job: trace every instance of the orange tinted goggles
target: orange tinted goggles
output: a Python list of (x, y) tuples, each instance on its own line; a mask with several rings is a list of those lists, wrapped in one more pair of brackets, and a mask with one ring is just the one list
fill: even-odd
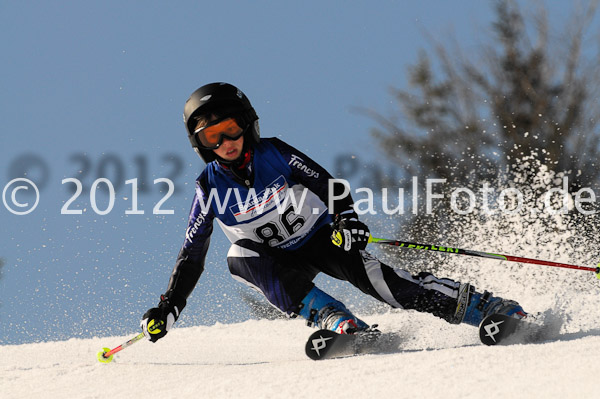
[(244, 131), (238, 124), (234, 118), (228, 117), (228, 118), (212, 122), (206, 126), (196, 129), (194, 133), (202, 146), (207, 149), (216, 149), (221, 145), (225, 137), (233, 140), (237, 140), (242, 135)]

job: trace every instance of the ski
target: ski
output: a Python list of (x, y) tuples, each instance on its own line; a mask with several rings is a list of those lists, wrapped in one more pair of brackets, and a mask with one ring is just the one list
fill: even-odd
[(306, 343), (305, 348), (306, 355), (313, 360), (321, 360), (335, 358), (352, 356), (367, 353), (372, 349), (381, 336), (381, 332), (377, 330), (370, 330), (353, 334), (339, 334), (330, 330), (322, 329), (311, 334)]
[(539, 341), (542, 337), (542, 326), (528, 321), (501, 314), (492, 314), (483, 319), (479, 326), (479, 336), (482, 343), (489, 346), (501, 344), (510, 344), (529, 343)]

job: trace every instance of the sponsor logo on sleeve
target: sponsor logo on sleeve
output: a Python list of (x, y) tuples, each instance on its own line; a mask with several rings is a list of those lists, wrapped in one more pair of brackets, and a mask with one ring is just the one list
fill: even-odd
[(306, 165), (304, 160), (296, 155), (292, 155), (292, 157), (288, 164), (291, 166), (296, 168), (300, 170), (305, 173), (308, 177), (311, 177), (318, 178), (320, 173), (310, 168)]
[(192, 243), (193, 241), (194, 236), (198, 231), (205, 219), (203, 214), (199, 213), (196, 218), (193, 224), (188, 227), (185, 234), (186, 240)]

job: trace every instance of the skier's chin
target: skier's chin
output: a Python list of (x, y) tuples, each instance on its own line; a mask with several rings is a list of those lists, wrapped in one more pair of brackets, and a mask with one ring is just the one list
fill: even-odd
[(241, 153), (240, 151), (236, 150), (233, 151), (229, 153), (223, 155), (225, 156), (222, 156), (223, 159), (229, 162), (232, 162), (236, 160), (240, 157)]

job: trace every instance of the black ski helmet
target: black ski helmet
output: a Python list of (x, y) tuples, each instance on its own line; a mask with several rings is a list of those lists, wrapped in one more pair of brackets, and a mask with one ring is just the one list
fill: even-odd
[(194, 134), (196, 123), (196, 117), (209, 114), (215, 112), (221, 117), (231, 116), (236, 118), (241, 127), (245, 129), (244, 138), (244, 146), (260, 142), (260, 133), (257, 115), (249, 100), (241, 90), (231, 84), (220, 82), (205, 85), (194, 91), (185, 103), (183, 117), (189, 139), (193, 148), (206, 164), (218, 158), (213, 151), (205, 148), (199, 143)]

